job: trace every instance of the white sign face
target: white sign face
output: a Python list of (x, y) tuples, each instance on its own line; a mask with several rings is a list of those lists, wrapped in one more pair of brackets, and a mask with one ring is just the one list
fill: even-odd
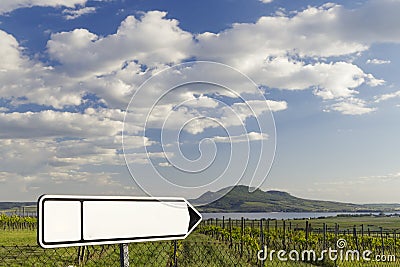
[(166, 198), (106, 196), (78, 196), (56, 195), (44, 195), (38, 199), (38, 242), (41, 247), (48, 248), (87, 245), (107, 244), (166, 240), (185, 239), (201, 221), (201, 215), (184, 198)]

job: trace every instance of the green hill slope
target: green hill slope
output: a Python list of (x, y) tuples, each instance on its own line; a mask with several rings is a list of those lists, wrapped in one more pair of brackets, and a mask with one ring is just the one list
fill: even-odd
[[(190, 201), (197, 206), (208, 202), (218, 196), (218, 200), (206, 205), (199, 207), (199, 210), (205, 212), (280, 212), (284, 211), (289, 212), (358, 212), (364, 211), (369, 212), (392, 211), (400, 210), (400, 204), (365, 204), (361, 205), (357, 204), (315, 200), (304, 199), (293, 196), (288, 193), (279, 191), (263, 191), (258, 189), (250, 193), (247, 186), (238, 185), (240, 186), (225, 188), (215, 192), (207, 192), (198, 198)], [(228, 190), (229, 192), (225, 195)]]

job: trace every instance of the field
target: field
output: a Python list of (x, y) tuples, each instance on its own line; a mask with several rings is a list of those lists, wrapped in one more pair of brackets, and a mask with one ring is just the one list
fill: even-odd
[[(347, 240), (346, 249), (371, 250), (374, 255), (380, 254), (397, 256), (400, 246), (399, 237), (400, 221), (399, 217), (340, 217), (305, 220), (262, 220), (209, 220), (202, 222), (196, 230), (186, 240), (139, 243), (129, 243), (129, 254), (131, 266), (176, 266), (212, 266), (349, 266), (399, 266), (400, 262), (393, 258), (394, 262), (377, 262), (339, 260), (334, 261), (309, 259), (295, 261), (289, 260), (282, 262), (276, 257), (262, 261), (258, 259), (257, 254), (263, 246), (267, 246), (268, 250), (295, 250), (314, 249), (318, 255), (323, 249), (336, 248), (336, 242), (340, 239)], [(0, 266), (119, 266), (119, 245), (90, 246), (54, 249), (45, 250), (37, 246), (34, 218), (2, 215), (0, 221)]]
[[(371, 231), (379, 231), (381, 226), (386, 231), (400, 230), (400, 218), (397, 216), (393, 217), (377, 216), (340, 216), (338, 217), (321, 218), (308, 220), (314, 229), (322, 228), (324, 223), (332, 227), (337, 223), (341, 229), (346, 230), (351, 229), (355, 226), (360, 227), (363, 225), (366, 232), (369, 227)], [(298, 219), (294, 220), (286, 220), (286, 224), (291, 223), (295, 228), (296, 226), (300, 227), (304, 226), (307, 220), (305, 219)], [(282, 228), (282, 221), (278, 221), (278, 226)]]

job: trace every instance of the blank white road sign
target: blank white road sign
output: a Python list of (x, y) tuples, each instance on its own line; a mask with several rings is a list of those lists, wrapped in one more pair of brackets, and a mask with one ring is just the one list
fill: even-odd
[(89, 245), (122, 243), (182, 239), (186, 238), (202, 219), (201, 215), (192, 205), (182, 198), (123, 197), (119, 196), (83, 196), (61, 195), (42, 195), (38, 201), (38, 242), (41, 247), (48, 248)]

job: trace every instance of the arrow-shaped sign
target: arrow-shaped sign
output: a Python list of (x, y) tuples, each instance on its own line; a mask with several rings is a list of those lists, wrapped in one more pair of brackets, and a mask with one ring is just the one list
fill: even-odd
[(60, 195), (42, 195), (38, 201), (38, 242), (41, 247), (48, 248), (87, 245), (109, 244), (163, 240), (185, 239), (202, 219), (201, 215), (192, 205), (182, 198), (123, 197), (119, 196), (82, 196)]

